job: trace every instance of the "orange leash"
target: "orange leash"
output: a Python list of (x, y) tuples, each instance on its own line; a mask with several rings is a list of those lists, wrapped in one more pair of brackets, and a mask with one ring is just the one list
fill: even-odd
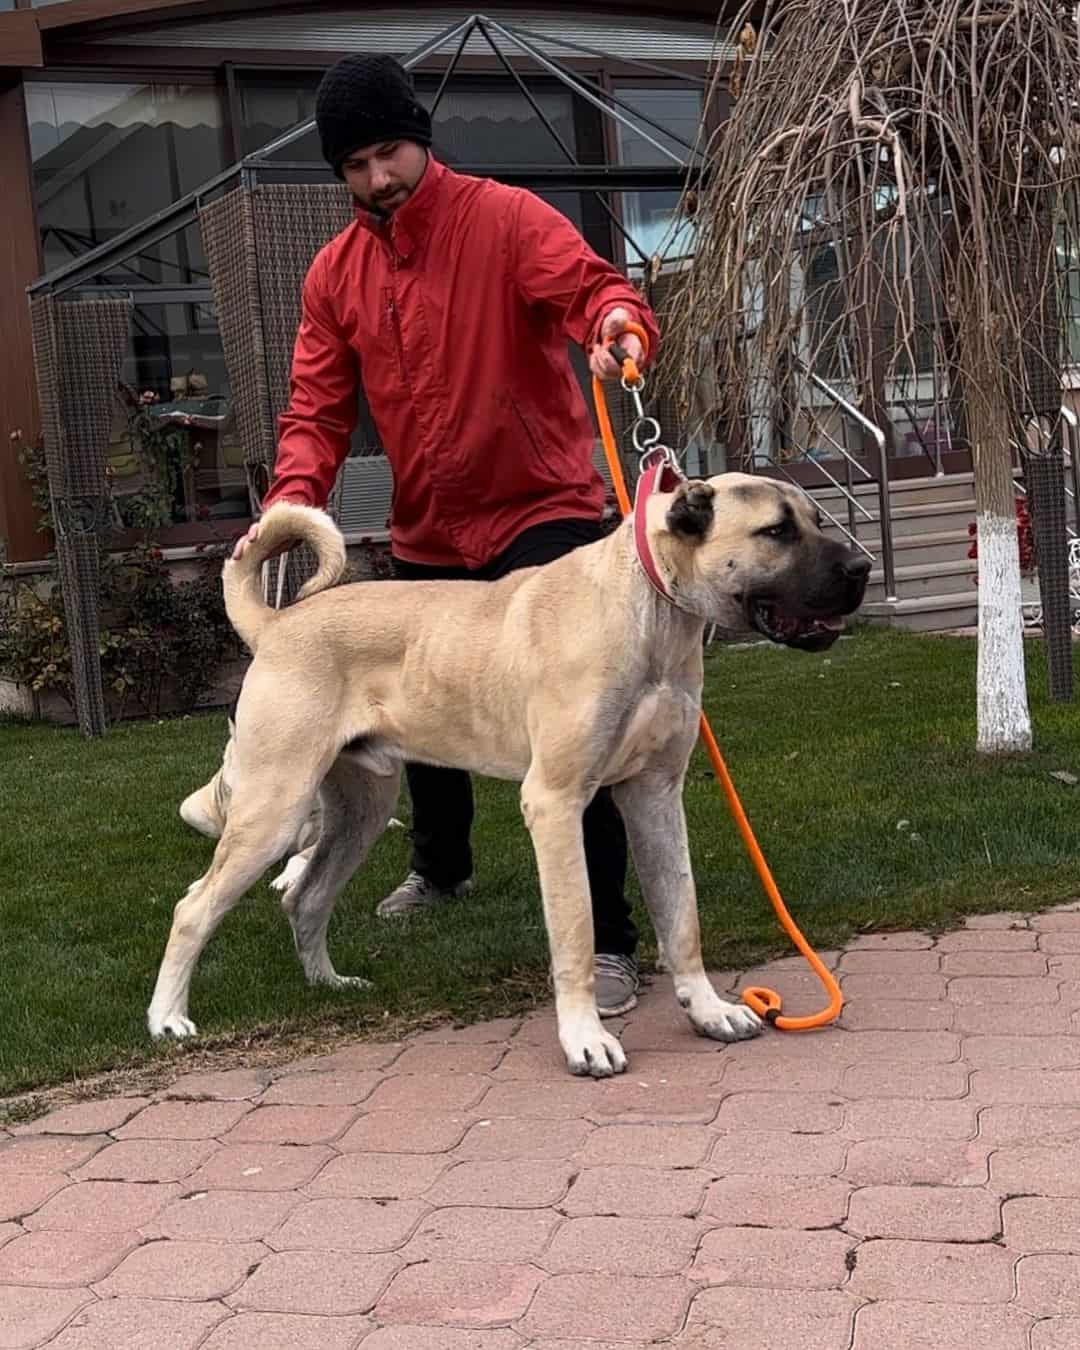
[[(755, 836), (704, 710), (700, 719), (700, 735), (749, 856), (780, 923), (819, 979), (829, 997), (828, 1006), (810, 1017), (781, 1016), (782, 998), (777, 992), (765, 987), (750, 987), (742, 991), (742, 999), (756, 1013), (778, 1029), (788, 1031), (807, 1031), (833, 1023), (843, 1010), (843, 996), (836, 980), (808, 943), (790, 915)], [(593, 395), (601, 437), (619, 508), (624, 517), (630, 514), (632, 508), (616, 446), (602, 382), (594, 376), (592, 380)], [(634, 362), (626, 357), (623, 362), (624, 379), (630, 387), (641, 384), (641, 377)], [(647, 350), (648, 339), (645, 330), (636, 324), (628, 324), (625, 330), (636, 335)]]

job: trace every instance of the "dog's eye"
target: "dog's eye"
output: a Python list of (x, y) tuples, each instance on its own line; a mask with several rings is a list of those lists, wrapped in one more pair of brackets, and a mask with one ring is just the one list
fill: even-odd
[(795, 527), (789, 519), (769, 527), (764, 527), (757, 531), (758, 534), (773, 538), (781, 539), (791, 537), (794, 532)]

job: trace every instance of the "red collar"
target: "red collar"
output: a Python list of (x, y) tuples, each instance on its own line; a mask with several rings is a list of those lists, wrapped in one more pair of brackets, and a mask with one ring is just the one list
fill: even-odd
[(355, 209), (358, 222), (383, 241), (388, 241), (399, 258), (408, 258), (427, 234), (430, 222), (439, 202), (450, 171), (432, 156), (429, 150), (427, 163), (423, 176), (412, 194), (392, 215), (388, 221), (373, 214), (357, 203)]
[(654, 493), (674, 491), (683, 477), (667, 458), (657, 458), (640, 474), (636, 488), (633, 512), (633, 529), (636, 554), (648, 580), (656, 592), (672, 604), (677, 603), (661, 575), (649, 544), (647, 528), (647, 508), (649, 499)]

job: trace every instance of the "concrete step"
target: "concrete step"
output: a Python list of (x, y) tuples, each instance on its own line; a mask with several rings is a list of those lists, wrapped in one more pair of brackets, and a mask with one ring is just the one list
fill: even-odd
[(977, 622), (977, 590), (973, 585), (964, 589), (934, 596), (904, 598), (891, 603), (882, 601), (867, 603), (859, 611), (860, 620), (920, 632), (940, 631), (960, 627), (970, 627)]
[[(951, 499), (946, 501), (905, 505), (893, 503), (891, 513), (894, 540), (922, 534), (949, 532), (960, 532), (966, 534), (968, 526), (975, 518), (974, 499)], [(875, 500), (873, 507), (867, 506), (868, 515), (856, 512), (856, 533), (860, 539), (880, 538), (878, 523), (880, 516)], [(846, 509), (843, 513), (839, 511), (832, 512), (846, 529), (847, 523)], [(842, 532), (826, 519), (824, 525), (827, 533), (837, 534)]]
[[(894, 540), (894, 560), (897, 567), (965, 560), (972, 541), (966, 530), (943, 530), (902, 536)], [(880, 563), (881, 545), (875, 522), (873, 529), (858, 535), (859, 542), (867, 548)]]
[[(890, 481), (890, 499), (895, 507), (954, 500), (973, 500), (973, 474), (965, 473)], [(847, 506), (844, 494), (837, 488), (824, 484), (808, 488), (812, 495), (834, 515), (846, 514)], [(878, 500), (878, 483), (865, 480), (860, 475), (849, 489), (857, 499), (867, 505)], [(843, 475), (830, 466), (830, 471), (846, 485)]]
[[(977, 593), (973, 581), (977, 568), (977, 561), (964, 557), (940, 562), (897, 566), (894, 575), (897, 597), (901, 599), (918, 599), (959, 592), (966, 585), (971, 585), (972, 598)], [(878, 565), (870, 573), (865, 604), (883, 601), (885, 597), (883, 569)]]
[[(902, 536), (894, 539), (894, 558), (897, 568), (955, 561), (968, 561), (967, 554), (972, 542), (966, 528), (960, 529), (933, 531)], [(871, 539), (863, 541), (876, 555), (880, 556), (880, 540), (875, 534)]]

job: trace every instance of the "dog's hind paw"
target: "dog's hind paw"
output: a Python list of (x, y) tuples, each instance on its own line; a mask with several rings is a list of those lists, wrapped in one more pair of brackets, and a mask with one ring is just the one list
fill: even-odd
[(569, 1070), (573, 1075), (601, 1078), (623, 1073), (627, 1066), (626, 1054), (618, 1040), (601, 1028), (598, 1018), (595, 1029), (577, 1031), (560, 1034), (560, 1042), (565, 1054)]
[(364, 989), (372, 987), (372, 982), (364, 977), (343, 975), (331, 970), (330, 972), (322, 972), (310, 978), (310, 983), (336, 989)]
[(360, 976), (335, 975), (335, 979), (331, 982), (334, 987), (364, 989), (372, 987), (372, 981)]
[(170, 1036), (176, 1039), (185, 1039), (197, 1035), (197, 1028), (193, 1021), (186, 1016), (179, 1014), (160, 1015), (151, 1010), (148, 1014), (147, 1021), (150, 1034), (155, 1039)]
[(304, 853), (298, 853), (290, 857), (281, 873), (270, 882), (271, 889), (280, 892), (284, 892), (291, 888), (303, 875), (307, 867), (309, 859)]

